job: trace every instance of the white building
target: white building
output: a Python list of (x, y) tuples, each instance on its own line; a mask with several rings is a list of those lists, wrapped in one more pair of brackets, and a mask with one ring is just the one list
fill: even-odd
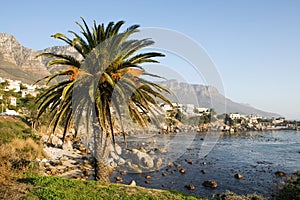
[(15, 92), (20, 92), (20, 87), (21, 81), (16, 81), (8, 79), (7, 80), (9, 85), (4, 88), (4, 91), (8, 91), (13, 90)]
[(9, 97), (10, 101), (10, 105), (17, 106), (17, 98), (13, 96), (11, 96)]
[(232, 113), (228, 115), (230, 116), (229, 117), (234, 120), (237, 119), (241, 119), (242, 117), (242, 115), (238, 113)]

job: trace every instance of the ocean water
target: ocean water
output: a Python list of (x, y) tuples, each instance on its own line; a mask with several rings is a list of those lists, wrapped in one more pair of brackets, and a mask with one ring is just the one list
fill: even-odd
[[(147, 172), (141, 174), (131, 173), (122, 176), (124, 183), (128, 183), (132, 180), (136, 181), (137, 185), (147, 187), (176, 190), (195, 195), (205, 197), (211, 197), (229, 190), (238, 194), (249, 194), (256, 193), (270, 199), (272, 198), (272, 194), (286, 181), (287, 177), (276, 177), (275, 171), (282, 171), (289, 175), (300, 169), (300, 131), (266, 131), (264, 132), (250, 132), (231, 135), (219, 136), (207, 134), (181, 133), (169, 136), (163, 135), (158, 135), (148, 138), (144, 137), (131, 137), (127, 138), (129, 145), (137, 147), (143, 146), (147, 149), (154, 147), (168, 149), (168, 153), (157, 155), (163, 157), (166, 162), (159, 171)], [(206, 180), (212, 180), (217, 181), (218, 187), (214, 189), (205, 187), (201, 184)], [(173, 161), (181, 165), (178, 169), (176, 166), (170, 167), (166, 166), (167, 163)], [(195, 190), (191, 191), (183, 187), (189, 184), (195, 185)], [(233, 176), (238, 173), (242, 173), (244, 177), (238, 180)], [(112, 176), (112, 182), (115, 176), (120, 176), (116, 170)], [(180, 168), (184, 168), (186, 173), (182, 175), (179, 171)], [(150, 175), (151, 179), (145, 179), (145, 175)], [(187, 159), (192, 161), (192, 165), (186, 162)], [(163, 172), (167, 176), (162, 176)]]

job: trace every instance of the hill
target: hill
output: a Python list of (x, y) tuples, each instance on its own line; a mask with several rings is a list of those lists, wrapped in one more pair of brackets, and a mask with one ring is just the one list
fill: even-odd
[(169, 80), (162, 82), (159, 83), (169, 89), (172, 93), (172, 95), (167, 95), (171, 100), (173, 102), (177, 102), (183, 104), (193, 104), (199, 106), (199, 107), (212, 108), (218, 113), (224, 113), (226, 110), (226, 113), (238, 113), (247, 115), (251, 114), (255, 114), (270, 118), (275, 117), (281, 116), (279, 114), (267, 112), (257, 109), (248, 105), (241, 104), (233, 101), (223, 96), (215, 87), (195, 84), (181, 83), (174, 80)]

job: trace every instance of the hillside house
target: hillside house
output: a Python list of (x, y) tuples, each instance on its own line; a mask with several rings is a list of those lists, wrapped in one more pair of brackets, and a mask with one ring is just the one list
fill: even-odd
[(15, 106), (17, 106), (17, 98), (13, 96), (11, 96), (9, 97), (10, 101), (10, 105)]

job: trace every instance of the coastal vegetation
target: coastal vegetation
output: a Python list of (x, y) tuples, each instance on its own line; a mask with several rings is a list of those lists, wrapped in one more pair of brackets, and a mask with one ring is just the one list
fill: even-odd
[[(5, 199), (78, 199), (77, 197), (81, 197), (87, 199), (94, 199), (97, 197), (104, 199), (206, 199), (173, 191), (169, 191), (130, 186), (122, 184), (106, 183), (95, 181), (88, 181), (74, 180), (60, 177), (50, 176), (44, 176), (39, 166), (38, 158), (48, 157), (44, 154), (40, 139), (40, 135), (39, 137), (21, 117), (2, 116), (0, 119), (0, 136), (1, 146), (0, 157), (1, 161), (0, 188), (0, 198)], [(277, 199), (299, 199), (300, 184), (299, 180), (300, 174), (299, 172), (292, 176), (292, 177), (284, 187), (273, 196)], [(231, 192), (228, 192), (215, 196), (214, 199), (223, 199), (227, 200), (242, 199), (264, 199), (260, 196), (256, 195), (237, 195)], [(78, 193), (79, 190), (83, 192)]]

